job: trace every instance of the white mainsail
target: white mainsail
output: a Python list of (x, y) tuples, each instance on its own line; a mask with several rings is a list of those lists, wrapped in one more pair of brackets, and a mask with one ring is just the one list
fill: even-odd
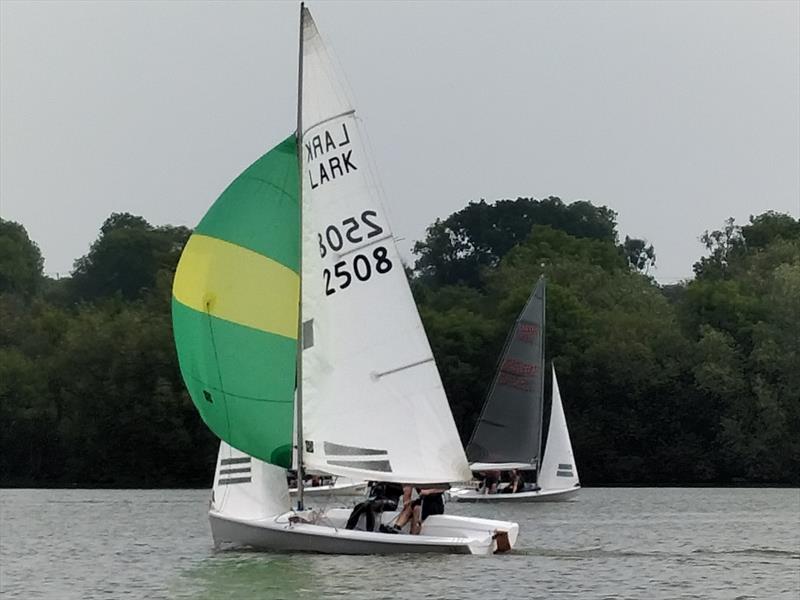
[(541, 467), (537, 482), (543, 490), (572, 488), (579, 483), (577, 467), (574, 458), (567, 425), (554, 367), (552, 371), (552, 405), (546, 445)]
[(307, 468), (363, 480), (369, 479), (411, 483), (443, 483), (469, 479), (470, 473), (431, 350), (418, 313), (379, 196), (379, 186), (369, 167), (360, 125), (326, 47), (307, 9), (303, 11), (302, 183), (303, 187), (303, 226), (302, 303), (304, 348), (302, 360), (304, 462)]

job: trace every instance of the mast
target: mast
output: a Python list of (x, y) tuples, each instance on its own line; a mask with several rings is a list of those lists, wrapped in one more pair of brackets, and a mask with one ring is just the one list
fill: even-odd
[(543, 442), (542, 438), (544, 407), (544, 392), (545, 366), (546, 362), (545, 357), (545, 343), (546, 321), (546, 281), (543, 273), (540, 277), (544, 283), (543, 287), (542, 310), (541, 343), (541, 354), (540, 369), (541, 373), (539, 386), (541, 391), (539, 395), (541, 402), (539, 422), (539, 438), (540, 442), (539, 455), (537, 458), (536, 473), (536, 483), (538, 484), (539, 477), (541, 469), (543, 454)]
[(304, 453), (303, 444), (302, 371), (302, 356), (304, 343), (303, 336), (303, 313), (302, 309), (303, 283), (303, 194), (302, 113), (303, 50), (303, 30), (304, 2), (300, 3), (300, 12), (298, 66), (297, 121), (296, 140), (299, 174), (299, 245), (299, 267), (300, 275), (299, 286), (298, 329), (296, 371), (296, 433), (297, 455), (297, 487), (298, 493), (297, 508), (298, 512), (304, 510), (304, 468), (303, 457)]

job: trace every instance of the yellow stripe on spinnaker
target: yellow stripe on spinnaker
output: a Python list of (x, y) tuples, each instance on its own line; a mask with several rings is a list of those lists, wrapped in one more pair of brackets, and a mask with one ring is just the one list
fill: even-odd
[(276, 261), (238, 245), (219, 239), (199, 234), (193, 234), (186, 245), (178, 265), (173, 284), (173, 295), (181, 303), (193, 309), (231, 322), (294, 339), (297, 339), (299, 289), (299, 275)]

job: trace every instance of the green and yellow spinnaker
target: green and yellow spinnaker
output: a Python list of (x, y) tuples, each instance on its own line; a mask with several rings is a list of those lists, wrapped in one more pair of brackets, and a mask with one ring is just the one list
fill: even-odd
[(172, 305), (174, 335), (183, 379), (204, 421), (217, 436), (239, 450), (283, 468), (291, 465), (300, 276), (299, 271), (300, 232), (299, 179), (296, 138), (292, 135), (255, 162), (230, 184), (205, 215), (184, 248), (174, 279)]

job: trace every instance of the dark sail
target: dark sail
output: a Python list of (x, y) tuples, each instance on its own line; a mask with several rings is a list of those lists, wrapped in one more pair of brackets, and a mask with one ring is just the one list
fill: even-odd
[(491, 387), (482, 411), (467, 448), (467, 456), (470, 463), (524, 463), (534, 465), (539, 461), (541, 442), (541, 430), (544, 388), (544, 330), (545, 308), (545, 282), (543, 276), (537, 283), (533, 292), (509, 334)]

